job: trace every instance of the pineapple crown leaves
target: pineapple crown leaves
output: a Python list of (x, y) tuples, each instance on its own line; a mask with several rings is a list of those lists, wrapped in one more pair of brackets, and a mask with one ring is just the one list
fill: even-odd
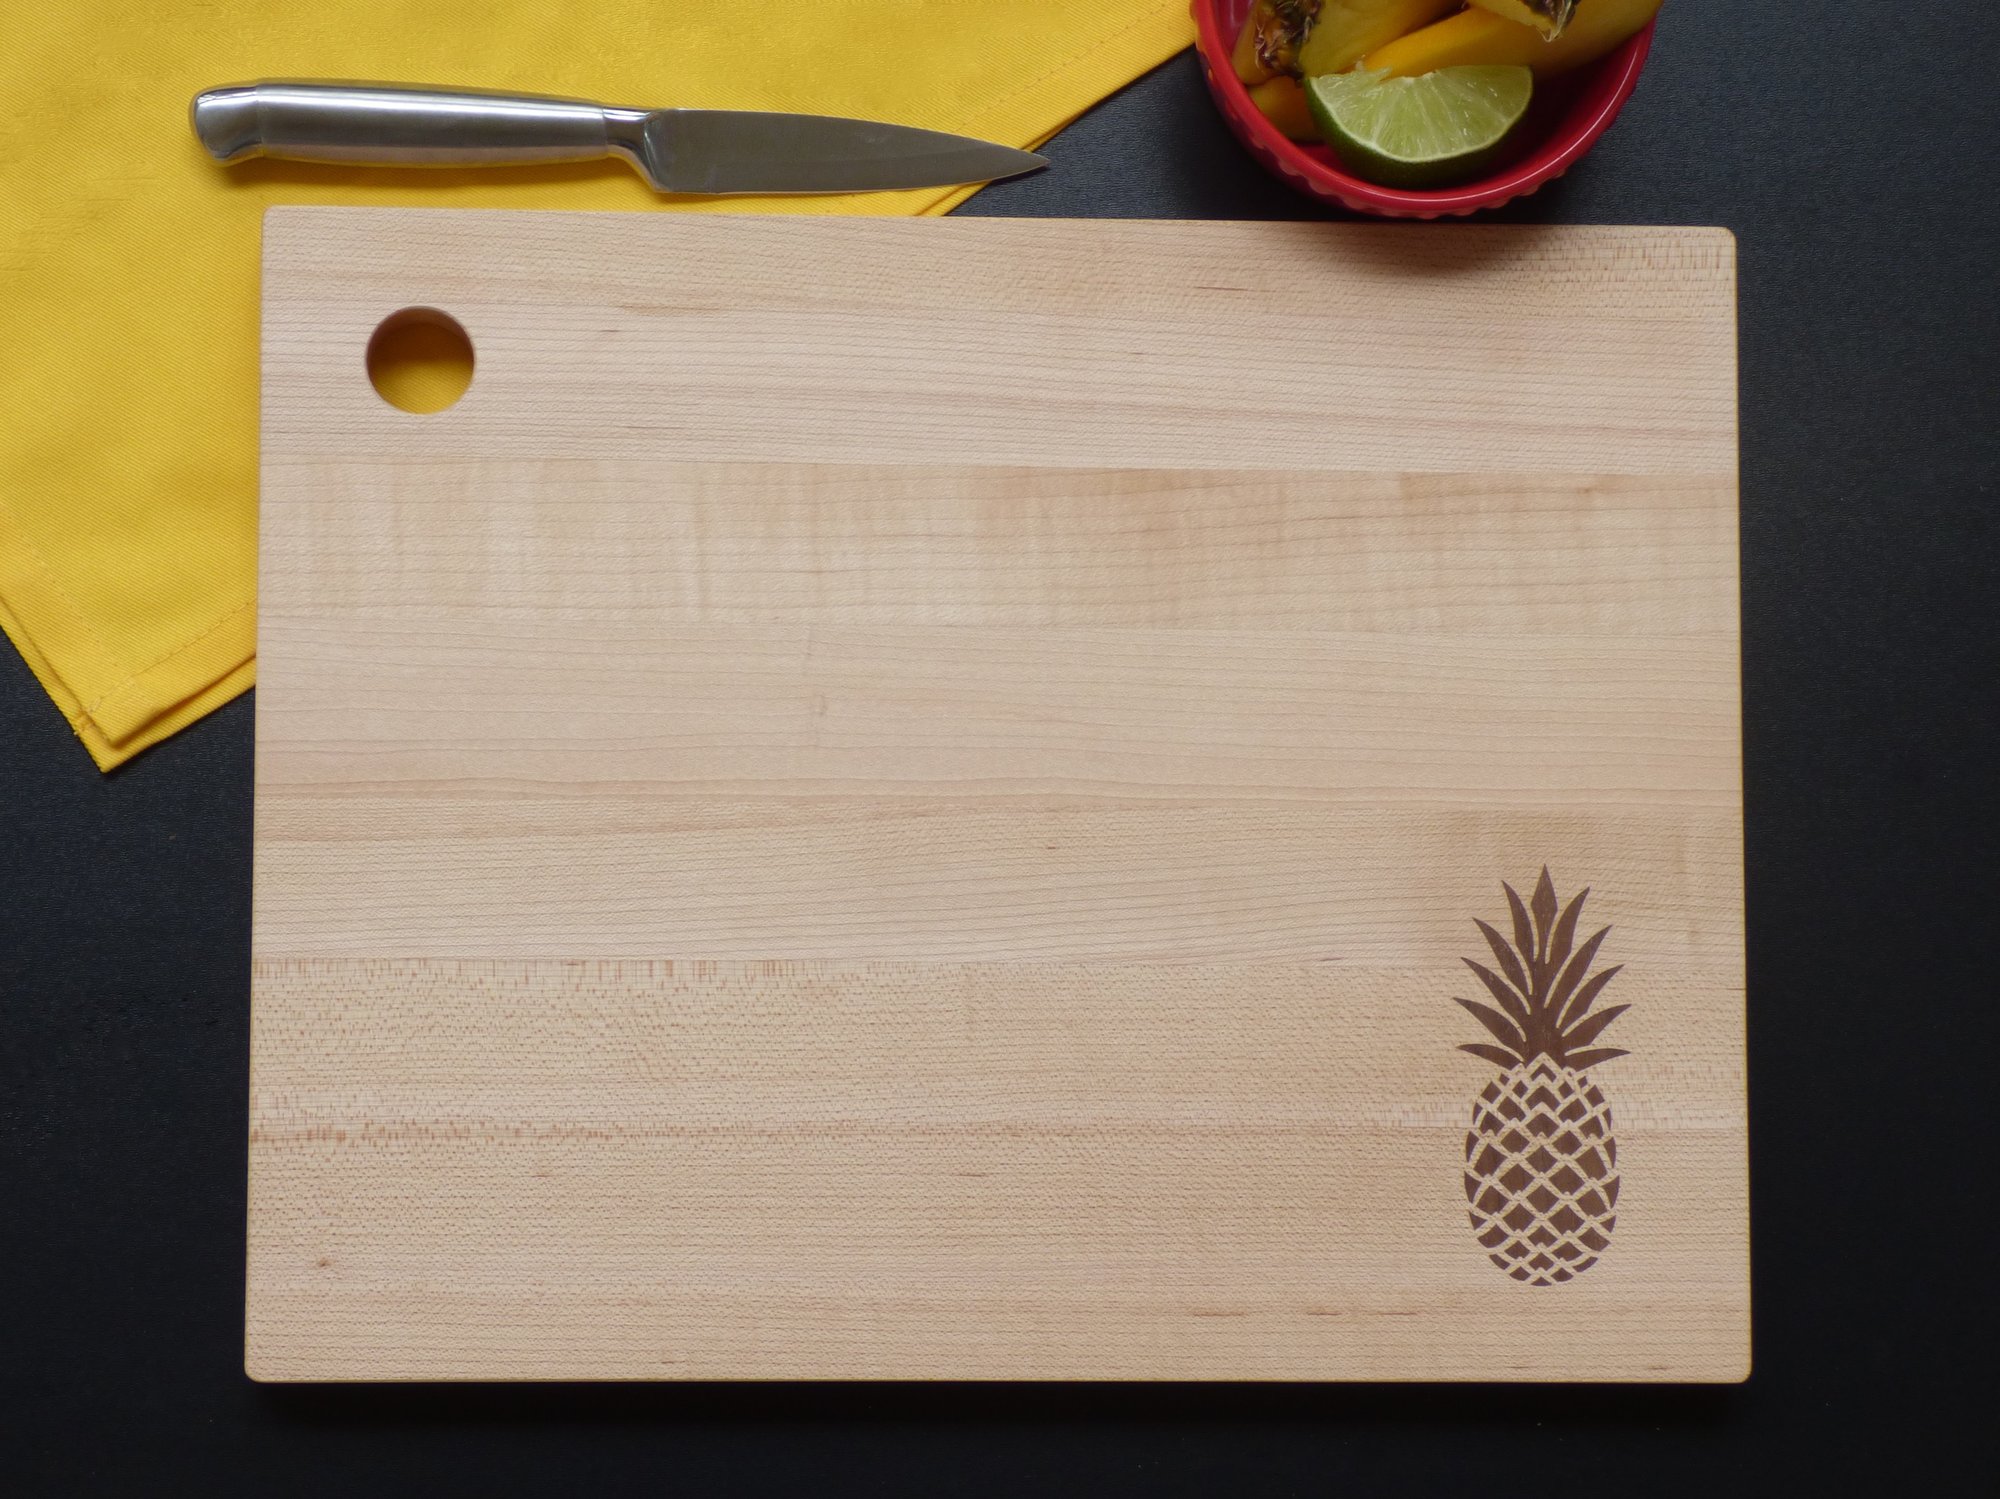
[(1512, 943), (1486, 921), (1475, 921), (1490, 949), (1498, 971), (1472, 959), (1463, 960), (1499, 1007), (1453, 996), (1455, 1001), (1480, 1021), (1498, 1044), (1474, 1043), (1458, 1048), (1506, 1069), (1543, 1055), (1558, 1065), (1580, 1070), (1628, 1053), (1620, 1049), (1590, 1046), (1628, 1006), (1619, 1004), (1592, 1013), (1593, 1006), (1622, 964), (1591, 975), (1589, 970), (1610, 927), (1603, 928), (1576, 946), (1575, 935), (1587, 888), (1560, 910), (1546, 866), (1529, 902), (1525, 905), (1513, 887), (1502, 882), (1511, 909)]

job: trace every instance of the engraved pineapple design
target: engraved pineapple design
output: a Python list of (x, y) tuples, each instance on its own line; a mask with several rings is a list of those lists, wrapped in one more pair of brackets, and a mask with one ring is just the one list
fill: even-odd
[(1618, 1196), (1617, 1155), (1609, 1102), (1586, 1069), (1627, 1053), (1591, 1045), (1628, 1006), (1592, 1007), (1621, 967), (1589, 973), (1609, 926), (1577, 946), (1573, 939), (1588, 889), (1560, 908), (1546, 867), (1528, 904), (1503, 882), (1511, 913), (1512, 944), (1486, 921), (1476, 921), (1499, 970), (1465, 958), (1497, 1006), (1454, 997), (1494, 1038), (1459, 1048), (1503, 1069), (1476, 1097), (1465, 1145), (1465, 1188), (1473, 1233), (1495, 1264), (1517, 1280), (1536, 1286), (1566, 1283), (1592, 1266), (1610, 1245)]

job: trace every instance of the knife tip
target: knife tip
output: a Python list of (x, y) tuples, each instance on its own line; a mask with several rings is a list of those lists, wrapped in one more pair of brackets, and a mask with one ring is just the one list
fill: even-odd
[(1010, 151), (1006, 169), (996, 173), (992, 180), (1017, 176), (1044, 169), (1050, 165), (1047, 158), (1034, 152), (1015, 149)]

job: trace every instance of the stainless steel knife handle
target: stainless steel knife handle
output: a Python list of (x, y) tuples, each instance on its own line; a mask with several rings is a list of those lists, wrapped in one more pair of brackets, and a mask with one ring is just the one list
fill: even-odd
[(270, 80), (206, 90), (194, 98), (190, 113), (194, 132), (211, 155), (223, 163), (259, 156), (311, 162), (449, 166), (573, 162), (634, 153), (643, 111), (608, 108), (583, 100), (372, 83)]

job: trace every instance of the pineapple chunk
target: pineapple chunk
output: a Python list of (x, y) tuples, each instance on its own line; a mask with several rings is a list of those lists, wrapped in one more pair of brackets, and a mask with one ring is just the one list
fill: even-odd
[(1322, 0), (1318, 15), (1298, 52), (1299, 69), (1308, 77), (1347, 71), (1374, 49), (1438, 18), (1458, 5), (1458, 0)]
[(1531, 28), (1475, 7), (1405, 35), (1366, 55), (1362, 66), (1402, 78), (1460, 65), (1525, 65), (1531, 67), (1539, 80), (1553, 77), (1595, 61), (1643, 28), (1658, 10), (1662, 0), (1577, 0), (1574, 14), (1562, 35), (1550, 41)]
[(1553, 39), (1561, 34), (1569, 22), (1579, 0), (1471, 0), (1474, 4), (1502, 17), (1533, 27), (1546, 37)]
[(1320, 0), (1256, 0), (1246, 17), (1232, 54), (1232, 63), (1239, 79), (1247, 85), (1259, 84), (1277, 75), (1298, 76), (1298, 49), (1320, 8)]
[(1321, 137), (1303, 89), (1298, 80), (1285, 76), (1277, 76), (1248, 88), (1249, 95), (1261, 112), (1291, 140), (1302, 142), (1318, 142)]

